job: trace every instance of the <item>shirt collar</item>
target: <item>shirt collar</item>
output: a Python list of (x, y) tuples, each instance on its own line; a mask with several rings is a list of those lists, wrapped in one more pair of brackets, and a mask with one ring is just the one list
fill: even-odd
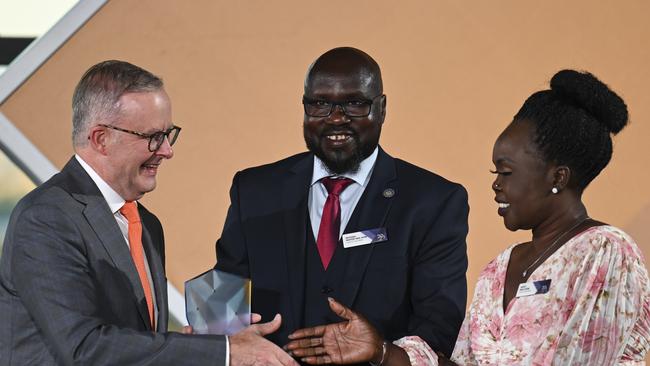
[(125, 201), (122, 197), (103, 180), (92, 167), (83, 160), (79, 155), (75, 154), (75, 157), (82, 167), (88, 174), (100, 191), (108, 204), (111, 211), (114, 215), (124, 205)]
[[(356, 172), (348, 172), (338, 176), (350, 178), (356, 183), (362, 186), (366, 186), (378, 155), (378, 147), (376, 147), (372, 154), (361, 162), (359, 168)], [(333, 176), (327, 169), (323, 161), (314, 155), (314, 161), (311, 185), (313, 185), (317, 182), (326, 177)]]

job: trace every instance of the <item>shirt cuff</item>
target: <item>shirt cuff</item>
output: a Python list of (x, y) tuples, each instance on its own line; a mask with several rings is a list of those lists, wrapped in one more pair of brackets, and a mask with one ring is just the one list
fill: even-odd
[(225, 336), (226, 346), (226, 353), (225, 362), (225, 366), (229, 366), (230, 365), (230, 361), (229, 338), (226, 334)]

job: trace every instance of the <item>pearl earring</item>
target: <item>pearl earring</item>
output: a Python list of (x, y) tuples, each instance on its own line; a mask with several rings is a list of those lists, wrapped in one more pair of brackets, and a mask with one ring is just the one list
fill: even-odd
[(558, 188), (554, 187), (553, 187), (551, 191), (553, 194), (557, 194), (559, 192)]

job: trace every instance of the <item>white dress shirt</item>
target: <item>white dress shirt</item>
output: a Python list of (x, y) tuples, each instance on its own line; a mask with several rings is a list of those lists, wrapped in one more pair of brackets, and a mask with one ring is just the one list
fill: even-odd
[[(339, 240), (340, 239), (348, 222), (370, 179), (378, 154), (378, 147), (376, 147), (372, 154), (361, 162), (358, 170), (353, 173), (346, 173), (339, 176), (348, 178), (354, 181), (340, 194), (341, 215), (340, 220)], [(312, 229), (315, 239), (317, 241), (323, 208), (328, 195), (327, 188), (319, 181), (323, 178), (333, 176), (327, 169), (324, 164), (319, 158), (315, 156), (314, 161), (312, 178), (309, 192), (308, 203), (309, 212)]]

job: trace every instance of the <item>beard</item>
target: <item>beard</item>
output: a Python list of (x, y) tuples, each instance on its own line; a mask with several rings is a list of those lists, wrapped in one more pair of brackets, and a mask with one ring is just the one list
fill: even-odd
[(314, 138), (305, 134), (304, 138), (308, 149), (324, 163), (328, 173), (335, 175), (341, 175), (347, 173), (357, 173), (361, 162), (373, 153), (378, 143), (378, 138), (365, 144), (360, 143), (356, 134), (352, 134), (351, 137), (354, 141), (354, 147), (351, 152), (340, 150), (335, 150), (327, 152), (322, 148), (319, 137)]

